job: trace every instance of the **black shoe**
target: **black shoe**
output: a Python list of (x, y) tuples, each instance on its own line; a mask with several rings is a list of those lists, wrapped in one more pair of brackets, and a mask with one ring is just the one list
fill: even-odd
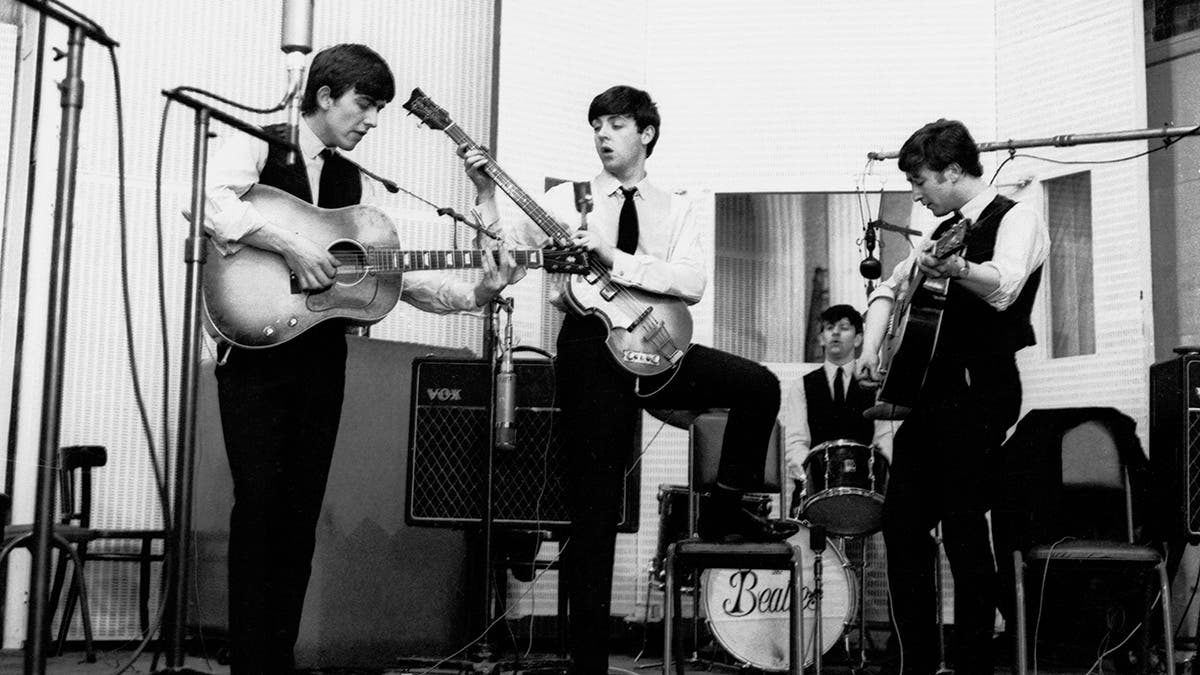
[(740, 493), (717, 488), (719, 494), (714, 494), (709, 508), (701, 511), (697, 525), (699, 535), (704, 540), (730, 543), (741, 542), (777, 542), (784, 541), (799, 532), (799, 524), (791, 521), (764, 518), (743, 508)]

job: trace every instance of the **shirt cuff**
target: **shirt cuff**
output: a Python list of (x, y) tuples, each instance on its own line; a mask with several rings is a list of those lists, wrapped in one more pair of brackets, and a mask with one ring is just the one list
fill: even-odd
[(472, 216), (477, 219), (486, 228), (490, 230), (494, 230), (500, 219), (498, 208), (494, 199), (489, 199), (479, 204), (476, 204), (471, 210)]

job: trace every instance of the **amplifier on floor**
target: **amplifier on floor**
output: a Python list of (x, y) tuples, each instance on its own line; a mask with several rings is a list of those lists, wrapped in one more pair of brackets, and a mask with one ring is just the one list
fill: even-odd
[[(438, 358), (415, 359), (413, 366), (406, 521), (412, 525), (471, 527), (480, 525), (483, 519), (491, 384), (491, 371), (487, 361)], [(566, 504), (565, 457), (570, 451), (570, 432), (560, 425), (560, 410), (555, 406), (553, 362), (541, 359), (516, 361), (516, 450), (494, 451), (494, 525), (506, 527), (533, 529), (561, 529), (570, 524)], [(640, 468), (626, 473), (618, 531), (633, 532), (638, 528)], [(627, 455), (633, 460), (640, 448), (640, 429)]]
[(1161, 534), (1168, 540), (1176, 541), (1186, 538), (1191, 544), (1200, 543), (1200, 354), (1196, 348), (1177, 348), (1178, 357), (1150, 366), (1150, 462), (1156, 484), (1162, 487), (1155, 492), (1162, 501), (1160, 508), (1166, 531)]

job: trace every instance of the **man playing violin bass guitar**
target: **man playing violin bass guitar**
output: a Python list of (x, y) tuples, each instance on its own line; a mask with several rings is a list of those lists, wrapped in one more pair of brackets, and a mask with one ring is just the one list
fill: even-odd
[[(626, 459), (641, 408), (684, 410), (730, 408), (719, 467), (719, 486), (712, 502), (700, 515), (700, 535), (708, 539), (782, 540), (798, 531), (794, 524), (762, 518), (742, 509), (742, 492), (757, 487), (763, 475), (766, 451), (780, 403), (779, 380), (765, 368), (746, 359), (700, 345), (691, 345), (673, 367), (659, 374), (638, 378), (606, 344), (608, 322), (594, 313), (568, 311), (557, 340), (557, 396), (563, 412), (563, 427), (572, 430), (569, 477), (572, 529), (565, 555), (570, 584), (572, 673), (605, 674), (608, 666), (608, 622), (617, 516)], [(603, 266), (616, 285), (665, 295), (692, 305), (700, 299), (706, 284), (705, 258), (693, 206), (685, 196), (668, 192), (649, 180), (644, 166), (658, 139), (661, 123), (657, 107), (646, 92), (627, 86), (615, 86), (594, 97), (587, 114), (603, 170), (589, 182), (595, 208), (587, 217), (587, 231), (578, 231), (580, 220), (572, 184), (558, 185), (546, 194), (543, 204)], [(485, 224), (496, 224), (495, 186), (485, 170), (491, 158), (476, 146), (465, 143), (459, 147), (467, 172), (478, 189), (477, 209)], [(541, 246), (549, 237), (532, 222), (505, 223), (502, 229), (514, 244)], [(560, 276), (554, 303), (564, 310), (567, 279)]]
[[(289, 341), (263, 350), (221, 344), (216, 372), (223, 433), (234, 485), (229, 558), (229, 633), (231, 641), (231, 672), (235, 675), (290, 673), (315, 543), (315, 532), (334, 449), (342, 409), (347, 349), (344, 321), (326, 319)], [(210, 160), (206, 192), (213, 255), (232, 257), (244, 246), (277, 253), (287, 263), (299, 292), (315, 295), (334, 285), (339, 260), (331, 251), (282, 222), (272, 222), (245, 197), (257, 184), (273, 187), (328, 210), (359, 204), (368, 186), (357, 167), (337, 151), (350, 151), (377, 125), (379, 113), (394, 96), (394, 80), (388, 65), (376, 52), (363, 45), (341, 43), (314, 56), (302, 102), (297, 163), (288, 164), (286, 152), (242, 133), (231, 137)], [(483, 255), (484, 274), (475, 284), (438, 272), (404, 274), (401, 298), (420, 309), (436, 313), (476, 311), (525, 273), (503, 249), (496, 264)]]
[(954, 581), (955, 649), (952, 654), (955, 671), (961, 675), (990, 675), (993, 671), (992, 646), (997, 580), (985, 516), (992, 492), (993, 463), (1008, 429), (1016, 422), (1021, 404), (1021, 384), (1014, 353), (1035, 343), (1029, 316), (1048, 250), (1049, 233), (1036, 210), (997, 194), (984, 180), (976, 144), (962, 122), (939, 120), (917, 130), (901, 147), (898, 164), (912, 185), (912, 198), (939, 217), (949, 217), (931, 234), (934, 241), (962, 220), (966, 246), (958, 253), (938, 257), (931, 239), (921, 242), (869, 299), (863, 349), (857, 368), (860, 379), (880, 379), (880, 355), (895, 302), (908, 293), (907, 284), (915, 270), (934, 280), (949, 279), (937, 340), (925, 372), (924, 385), (894, 437), (891, 473), (882, 517), (892, 604), (906, 673), (927, 675), (937, 669), (938, 658), (932, 529), (940, 521)]

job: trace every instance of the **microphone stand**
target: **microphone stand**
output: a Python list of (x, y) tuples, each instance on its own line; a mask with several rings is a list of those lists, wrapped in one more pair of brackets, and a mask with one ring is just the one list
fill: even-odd
[(46, 353), (44, 366), (38, 468), (35, 489), (35, 511), (24, 661), (25, 674), (44, 675), (46, 668), (46, 642), (51, 616), (48, 606), (48, 591), (50, 586), (51, 544), (54, 523), (57, 458), (60, 439), (61, 410), (69, 287), (73, 215), (78, 157), (79, 120), (83, 102), (82, 51), (87, 38), (111, 48), (119, 45), (101, 29), (45, 2), (18, 0), (23, 4), (63, 24), (69, 29), (66, 76), (59, 86), (62, 112), (52, 241), (53, 247), (49, 279), (49, 302)]
[[(476, 655), (479, 661), (476, 665), (476, 672), (491, 672), (495, 664), (490, 660), (494, 654), (491, 639), (491, 626), (494, 620), (495, 601), (492, 596), (496, 586), (493, 577), (495, 571), (493, 561), (494, 487), (494, 463), (497, 440), (496, 427), (496, 395), (499, 389), (499, 361), (511, 348), (513, 299), (509, 298), (494, 298), (489, 307), (490, 323), (485, 354), (491, 372), (489, 397), (488, 436), (485, 469), (484, 507), (481, 528), (483, 551), (484, 576), (482, 614), (482, 634), (476, 650)], [(498, 318), (501, 311), (506, 313), (506, 325), (504, 342), (497, 348)]]
[(201, 289), (208, 237), (203, 227), (205, 202), (204, 192), (210, 120), (215, 119), (260, 139), (294, 150), (298, 148), (211, 106), (176, 90), (163, 90), (163, 96), (196, 110), (195, 118), (191, 220), (184, 256), (186, 271), (179, 414), (175, 483), (174, 518), (170, 531), (171, 539), (167, 561), (168, 576), (167, 603), (162, 635), (167, 644), (167, 668), (156, 672), (191, 673), (200, 672), (183, 668), (188, 582), (186, 564), (190, 557), (192, 503), (199, 377)]

